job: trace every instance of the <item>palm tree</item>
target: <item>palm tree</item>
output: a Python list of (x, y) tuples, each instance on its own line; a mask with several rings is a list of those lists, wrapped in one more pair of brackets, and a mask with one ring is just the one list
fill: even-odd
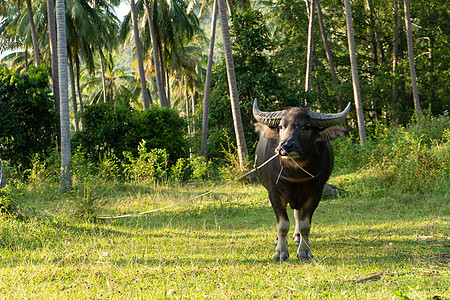
[(244, 135), (237, 88), (234, 66), (229, 28), (228, 23), (227, 13), (226, 0), (218, 0), (218, 5), (220, 16), (222, 33), (227, 73), (230, 94), (232, 111), (234, 125), (240, 166), (241, 168), (245, 168), (247, 157), (247, 148)]
[(71, 48), (67, 46), (68, 56), (68, 60), (69, 74), (71, 85), (72, 106), (73, 112), (74, 123), (75, 131), (79, 131), (79, 123), (78, 112), (77, 97), (75, 81), (74, 70), (73, 57), (71, 53)]
[(0, 50), (20, 48), (21, 49), (25, 48), (23, 54), (17, 53), (15, 57), (23, 57), (23, 61), (25, 62), (25, 69), (28, 69), (28, 52), (27, 54), (29, 32), (31, 33), (31, 37), (34, 53), (36, 65), (40, 65), (40, 59), (38, 41), (36, 30), (34, 23), (34, 16), (30, 1), (26, 0), (27, 8), (26, 15), (21, 12), (22, 0), (13, 0), (6, 5), (2, 6), (3, 16), (0, 27), (0, 32), (2, 43)]
[(392, 96), (393, 112), (394, 120), (397, 115), (398, 91), (398, 82), (397, 78), (398, 72), (398, 61), (399, 57), (398, 57), (400, 30), (400, 21), (398, 9), (399, 7), (398, 0), (394, 0), (394, 32), (393, 41), (392, 72), (394, 77), (392, 84)]
[(141, 89), (143, 98), (144, 108), (147, 109), (149, 108), (150, 102), (146, 85), (146, 83), (144, 67), (142, 51), (141, 42), (139, 35), (138, 18), (135, 4), (134, 0), (130, 0), (130, 4), (132, 17), (133, 29), (134, 34), (135, 44), (136, 53), (138, 61), (138, 66), (141, 84)]
[[(28, 15), (30, 28), (32, 36), (33, 45), (35, 60), (36, 66), (40, 66), (40, 59), (38, 41), (36, 30), (36, 27), (34, 21), (34, 16), (31, 4), (31, 0), (26, 0), (27, 11)], [(20, 4), (20, 0), (19, 1), (19, 6)]]
[(211, 79), (213, 60), (214, 48), (216, 28), (217, 14), (217, 0), (213, 0), (213, 5), (212, 17), (211, 26), (211, 31), (209, 47), (208, 59), (206, 75), (205, 83), (204, 98), (203, 108), (202, 129), (201, 146), (201, 150), (200, 155), (206, 158), (207, 152), (207, 139), (208, 125), (209, 103), (209, 96)]
[(355, 105), (357, 112), (357, 116), (359, 132), (360, 141), (362, 145), (365, 145), (367, 139), (366, 136), (364, 118), (360, 93), (359, 81), (357, 65), (354, 37), (352, 17), (351, 7), (350, 0), (344, 0), (347, 29), (349, 51), (352, 75), (353, 89), (354, 93)]
[(132, 76), (127, 74), (122, 70), (115, 67), (113, 58), (109, 58), (105, 60), (105, 68), (106, 90), (103, 90), (102, 78), (97, 75), (99, 74), (93, 73), (91, 77), (89, 74), (84, 74), (82, 87), (90, 96), (88, 100), (90, 104), (98, 103), (102, 102), (102, 95), (106, 94), (108, 104), (116, 104), (118, 96), (126, 97), (127, 103), (131, 102), (135, 107), (142, 108), (142, 105), (137, 104), (139, 92), (139, 81)]
[(59, 95), (59, 88), (58, 65), (57, 51), (56, 34), (55, 14), (54, 7), (54, 0), (47, 0), (47, 9), (48, 27), (49, 39), (51, 58), (51, 64), (52, 86), (54, 98), (55, 108), (59, 115), (59, 106), (60, 102)]
[(414, 104), (416, 115), (418, 122), (420, 122), (421, 112), (417, 82), (416, 72), (415, 68), (414, 55), (413, 47), (411, 22), (410, 13), (410, 9), (409, 0), (404, 0), (404, 4), (405, 22), (407, 32), (407, 36), (408, 56), (410, 69), (411, 83), (412, 87)]
[(309, 18), (308, 35), (307, 56), (306, 78), (305, 79), (305, 92), (309, 91), (311, 86), (311, 77), (312, 65), (313, 57), (314, 45), (313, 41), (314, 31), (314, 24), (315, 4), (315, 0), (311, 0), (311, 2), (309, 12)]
[[(339, 85), (339, 81), (336, 72), (333, 59), (328, 42), (326, 30), (324, 25), (321, 7), (319, 1), (320, 0), (315, 0), (317, 11), (318, 21), (321, 33), (323, 43), (327, 58), (329, 65), (330, 72), (332, 77), (332, 81), (335, 86)], [(341, 102), (340, 104), (342, 110), (346, 107), (341, 105)]]
[[(148, 4), (148, 0), (144, 0), (145, 7), (147, 12), (149, 32), (150, 35), (153, 54), (154, 67), (155, 71), (156, 82), (158, 95), (160, 100), (160, 105), (165, 107), (167, 102), (166, 97), (164, 90), (163, 82), (161, 72), (161, 65), (159, 56), (157, 40), (154, 28), (153, 21), (152, 13)], [(153, 4), (156, 1), (152, 1)]]
[(72, 185), (71, 176), (71, 155), (70, 132), (70, 123), (68, 93), (68, 81), (67, 70), (68, 66), (67, 53), (66, 28), (65, 0), (56, 0), (56, 19), (57, 29), (58, 51), (58, 65), (59, 79), (60, 101), (61, 146), (61, 170), (60, 191), (66, 191), (70, 189)]
[(165, 97), (166, 101), (165, 106), (170, 107), (170, 93), (169, 76), (172, 71), (177, 69), (173, 66), (181, 65), (180, 60), (182, 60), (183, 48), (192, 41), (195, 35), (200, 32), (200, 28), (198, 20), (192, 10), (188, 10), (188, 6), (183, 1), (168, 1), (166, 0), (160, 1), (152, 0), (152, 17), (157, 45), (157, 52), (160, 59), (160, 69), (162, 84), (166, 89), (166, 93)]
[[(322, 11), (319, 1), (320, 0), (315, 0), (316, 7), (319, 26), (326, 55), (329, 66), (330, 73), (332, 78), (332, 82), (334, 86), (338, 86), (339, 84), (339, 80), (336, 71), (332, 54), (329, 47), (327, 35), (323, 20)], [(345, 110), (345, 104), (343, 100), (339, 97), (337, 101), (339, 106), (341, 110)], [(344, 119), (344, 124), (345, 128), (349, 129), (348, 121)]]
[(83, 61), (86, 68), (91, 74), (95, 72), (96, 59), (100, 59), (100, 67), (102, 71), (100, 75), (103, 85), (103, 101), (107, 103), (106, 89), (105, 61), (106, 59), (104, 53), (111, 53), (118, 45), (117, 33), (118, 27), (118, 20), (113, 11), (112, 6), (116, 1), (97, 0), (94, 7), (88, 0), (77, 0), (72, 2), (67, 3), (71, 5), (67, 10), (68, 46), (69, 44), (72, 53), (73, 59), (77, 68), (76, 77), (78, 98), (80, 102), (80, 112), (82, 109), (82, 99), (79, 87), (80, 77), (80, 59)]

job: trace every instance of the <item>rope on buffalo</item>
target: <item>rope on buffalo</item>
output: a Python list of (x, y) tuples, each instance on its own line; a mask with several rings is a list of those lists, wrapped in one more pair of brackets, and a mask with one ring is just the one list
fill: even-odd
[(98, 219), (115, 219), (124, 218), (142, 215), (148, 214), (159, 211), (167, 209), (184, 203), (189, 202), (207, 195), (216, 191), (222, 188), (247, 176), (266, 165), (267, 164), (279, 155), (279, 153), (277, 153), (259, 166), (255, 167), (250, 171), (239, 177), (216, 188), (207, 192), (177, 203), (163, 207), (155, 209), (148, 211), (131, 214), (122, 215), (118, 216), (105, 216), (95, 217)]

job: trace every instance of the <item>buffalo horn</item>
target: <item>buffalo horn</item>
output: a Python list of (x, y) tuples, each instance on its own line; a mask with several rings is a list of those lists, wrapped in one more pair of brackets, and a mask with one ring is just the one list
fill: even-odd
[(281, 121), (283, 111), (265, 112), (260, 111), (260, 110), (257, 104), (257, 99), (255, 99), (253, 105), (253, 114), (255, 118), (258, 122), (266, 125), (272, 127), (276, 127), (279, 125), (280, 119)]
[(309, 110), (308, 115), (310, 118), (311, 125), (318, 127), (331, 127), (336, 125), (342, 123), (350, 111), (351, 103), (350, 104), (349, 102), (347, 106), (342, 112), (334, 114), (329, 114), (321, 113), (310, 111)]

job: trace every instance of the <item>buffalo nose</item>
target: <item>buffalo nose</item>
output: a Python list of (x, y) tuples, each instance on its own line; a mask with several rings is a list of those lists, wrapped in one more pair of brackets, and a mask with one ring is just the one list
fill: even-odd
[(288, 152), (294, 148), (294, 145), (292, 144), (287, 144), (283, 145), (283, 148), (287, 150)]
[(292, 151), (294, 147), (293, 144), (283, 144), (278, 147), (278, 152), (281, 156), (285, 156), (289, 154), (288, 153)]

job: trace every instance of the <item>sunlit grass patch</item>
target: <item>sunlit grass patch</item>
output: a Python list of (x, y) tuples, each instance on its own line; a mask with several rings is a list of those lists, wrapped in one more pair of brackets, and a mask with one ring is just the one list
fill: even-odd
[[(440, 197), (390, 194), (383, 197), (360, 197), (348, 195), (321, 202), (314, 216), (310, 242), (315, 257), (313, 261), (301, 262), (295, 256), (297, 246), (289, 239), (290, 258), (287, 263), (273, 263), (276, 221), (265, 191), (260, 185), (236, 184), (197, 200), (147, 215), (113, 220), (78, 219), (70, 212), (75, 204), (73, 200), (50, 194), (41, 201), (39, 191), (25, 191), (26, 196), (37, 197), (21, 203), (26, 218), (21, 221), (10, 218), (1, 218), (0, 257), (0, 292), (10, 298), (56, 298), (77, 299), (81, 298), (174, 299), (322, 299), (393, 299), (397, 290), (412, 299), (429, 299), (436, 295), (449, 300), (450, 279), (447, 254), (450, 250), (449, 204)], [(171, 205), (210, 190), (215, 185), (148, 185), (138, 183), (110, 186), (96, 192), (102, 205), (97, 214), (110, 215), (133, 213)], [(291, 220), (290, 236), (294, 229), (292, 210), (288, 210)]]

